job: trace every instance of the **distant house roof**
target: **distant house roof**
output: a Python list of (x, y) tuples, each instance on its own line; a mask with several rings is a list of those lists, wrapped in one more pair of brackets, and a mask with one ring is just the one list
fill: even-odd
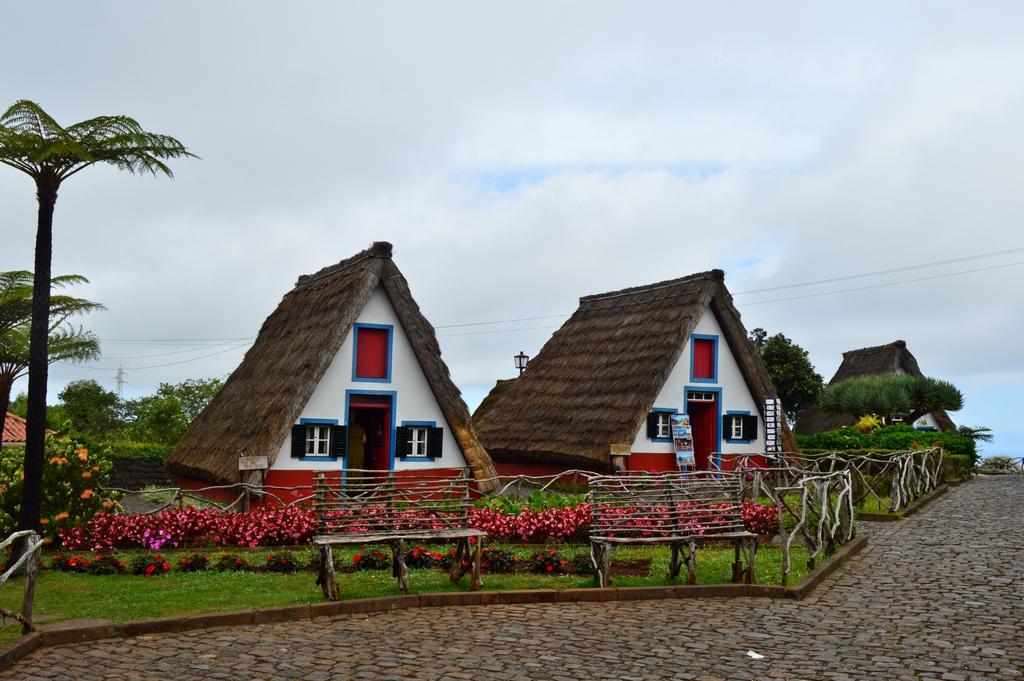
[(302, 276), (262, 325), (255, 343), (205, 410), (195, 419), (167, 461), (167, 468), (176, 473), (224, 483), (237, 482), (239, 454), (266, 455), (272, 464), (291, 429), (375, 290), (381, 285), (391, 303), (440, 408), (477, 480), (497, 477), (493, 464), (478, 440), (468, 410), (443, 361), (433, 327), (426, 320), (412, 296), (407, 281), (392, 260), (392, 245), (376, 241), (371, 247), (347, 259), (309, 275)]
[[(3, 428), (3, 434), (2, 441), (3, 445), (16, 444), (20, 445), (26, 443), (26, 427), (27, 423), (25, 419), (10, 412), (6, 412)], [(46, 431), (47, 435), (55, 434), (55, 431), (47, 429)]]
[[(914, 376), (924, 376), (916, 359), (908, 349), (905, 340), (898, 340), (888, 344), (863, 348), (844, 352), (842, 363), (828, 384), (832, 385), (851, 378), (896, 373), (902, 373)], [(827, 413), (817, 408), (809, 408), (801, 415), (795, 426), (796, 432), (811, 435), (847, 426), (852, 426), (858, 421), (854, 416)], [(941, 431), (956, 430), (956, 425), (943, 409), (932, 413)]]
[[(604, 469), (611, 467), (610, 445), (630, 445), (672, 371), (702, 315), (710, 306), (722, 329), (723, 335), (760, 410), (765, 400), (778, 394), (734, 307), (721, 270), (713, 270), (673, 280), (581, 298), (578, 309), (550, 338), (519, 378), (499, 381), (474, 414), (474, 423), (481, 441), (495, 460), (515, 463), (532, 461)], [(784, 431), (784, 447), (790, 450), (795, 446), (787, 427)]]

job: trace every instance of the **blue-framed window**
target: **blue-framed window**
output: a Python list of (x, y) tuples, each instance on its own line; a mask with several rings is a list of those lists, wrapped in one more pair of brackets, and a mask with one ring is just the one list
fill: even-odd
[(326, 462), (336, 462), (337, 458), (330, 456), (331, 446), (330, 440), (331, 426), (337, 426), (340, 422), (336, 419), (312, 418), (300, 418), (299, 424), (307, 426), (306, 433), (305, 452), (312, 452), (323, 451), (325, 454), (314, 454), (308, 453), (297, 458), (301, 461)]
[[(356, 322), (353, 329), (352, 381), (390, 383), (392, 374), (392, 362), (394, 329), (393, 325)], [(383, 359), (384, 376), (360, 376), (358, 371), (360, 354), (359, 346), (360, 330), (382, 330), (386, 332), (386, 346), (384, 350), (386, 355)], [(374, 359), (379, 360), (375, 352)]]
[(750, 411), (732, 410), (728, 410), (723, 421), (724, 439), (726, 443), (733, 444), (750, 444), (752, 440), (743, 437), (744, 433), (743, 418), (730, 419), (730, 415), (739, 417), (752, 415)]
[(397, 457), (403, 461), (433, 461), (441, 456), (441, 429), (437, 427), (436, 421), (402, 421), (396, 432), (396, 450), (403, 453)]
[(648, 432), (649, 439), (653, 442), (666, 443), (672, 443), (671, 430), (671, 416), (678, 413), (678, 410), (673, 408), (652, 408), (649, 419)]
[[(690, 381), (693, 383), (717, 383), (718, 377), (719, 349), (719, 336), (711, 334), (692, 334), (690, 342)], [(710, 376), (697, 376), (696, 358), (698, 342), (710, 345), (711, 359)]]

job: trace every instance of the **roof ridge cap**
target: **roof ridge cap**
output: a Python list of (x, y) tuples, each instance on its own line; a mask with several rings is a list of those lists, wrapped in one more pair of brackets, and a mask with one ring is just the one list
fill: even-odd
[(371, 246), (356, 254), (333, 265), (327, 266), (312, 274), (300, 275), (295, 285), (296, 288), (345, 271), (366, 260), (374, 258), (385, 260), (391, 260), (393, 246), (388, 242), (374, 242)]
[(630, 287), (597, 294), (593, 294), (579, 298), (580, 304), (602, 300), (612, 299), (645, 293), (701, 280), (724, 282), (724, 271), (720, 269), (714, 269), (696, 273), (673, 279), (640, 286)]

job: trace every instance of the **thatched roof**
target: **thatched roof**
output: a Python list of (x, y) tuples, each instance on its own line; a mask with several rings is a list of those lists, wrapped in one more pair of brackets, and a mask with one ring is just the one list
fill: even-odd
[[(631, 444), (705, 310), (710, 306), (717, 318), (725, 338), (760, 409), (766, 398), (776, 398), (775, 388), (734, 307), (721, 270), (714, 270), (678, 279), (581, 298), (579, 308), (548, 341), (519, 378), (499, 382), (473, 415), (479, 437), (495, 460), (511, 462), (535, 461), (602, 469), (610, 468), (610, 446)], [(795, 445), (786, 429), (784, 446), (791, 450)]]
[[(905, 341), (898, 340), (888, 344), (858, 349), (845, 352), (840, 366), (829, 382), (829, 386), (851, 378), (896, 373), (903, 373), (914, 376), (922, 376), (923, 374), (915, 358), (908, 349)], [(853, 426), (858, 421), (855, 417), (847, 415), (829, 414), (817, 408), (810, 408), (801, 414), (795, 428), (798, 433), (811, 435), (847, 426)], [(942, 431), (957, 429), (954, 423), (944, 410), (932, 413)]]
[(405, 279), (392, 260), (392, 245), (376, 241), (370, 248), (314, 274), (303, 276), (265, 321), (253, 346), (207, 408), (197, 417), (167, 461), (167, 468), (176, 473), (222, 483), (238, 482), (238, 455), (266, 455), (273, 462), (309, 399), (376, 288), (382, 286), (399, 319), (440, 408), (477, 479), (495, 477), (493, 464), (476, 436), (469, 412), (443, 361), (433, 328), (420, 312)]

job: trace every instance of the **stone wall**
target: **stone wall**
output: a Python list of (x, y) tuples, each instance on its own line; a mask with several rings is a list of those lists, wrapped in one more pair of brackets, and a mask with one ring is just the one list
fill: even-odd
[(114, 465), (109, 486), (119, 488), (136, 490), (150, 485), (164, 486), (173, 485), (174, 477), (164, 469), (162, 461), (154, 460), (143, 460), (123, 458), (115, 458)]

